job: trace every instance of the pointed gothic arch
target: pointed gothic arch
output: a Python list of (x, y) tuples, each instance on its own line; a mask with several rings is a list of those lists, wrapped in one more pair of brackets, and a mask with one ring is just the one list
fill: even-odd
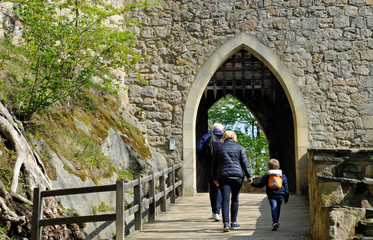
[(307, 175), (307, 162), (308, 132), (306, 108), (300, 91), (294, 80), (286, 67), (279, 58), (255, 38), (245, 33), (241, 33), (220, 47), (206, 62), (196, 76), (188, 95), (184, 110), (183, 127), (183, 135), (184, 183), (184, 194), (193, 196), (196, 192), (196, 147), (195, 134), (197, 113), (201, 97), (205, 88), (214, 74), (221, 65), (236, 52), (242, 49), (246, 50), (252, 54), (266, 65), (276, 77), (285, 93), (291, 108), (294, 124), (295, 163), (296, 181), (296, 189), (297, 193), (306, 192), (308, 184)]

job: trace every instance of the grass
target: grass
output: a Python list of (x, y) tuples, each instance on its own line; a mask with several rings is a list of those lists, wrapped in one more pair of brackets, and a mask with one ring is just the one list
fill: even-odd
[(105, 203), (101, 201), (100, 205), (96, 207), (91, 205), (93, 214), (96, 215), (99, 213), (111, 211), (113, 212), (115, 211), (115, 207), (110, 207), (106, 205), (105, 204)]
[(117, 171), (118, 177), (118, 179), (121, 179), (125, 181), (130, 181), (134, 180), (133, 174), (129, 171), (127, 170), (121, 169)]

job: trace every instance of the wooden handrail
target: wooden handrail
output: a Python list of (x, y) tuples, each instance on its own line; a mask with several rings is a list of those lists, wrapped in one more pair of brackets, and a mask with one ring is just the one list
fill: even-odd
[[(124, 219), (134, 214), (135, 216), (135, 230), (141, 230), (143, 218), (142, 215), (146, 208), (149, 208), (149, 220), (155, 220), (155, 210), (158, 200), (162, 212), (167, 210), (167, 196), (169, 196), (171, 203), (175, 203), (176, 193), (176, 189), (180, 188), (181, 197), (182, 195), (183, 180), (176, 181), (176, 170), (183, 168), (181, 162), (169, 168), (156, 173), (125, 183), (121, 180), (117, 181), (116, 184), (97, 186), (49, 190), (43, 190), (42, 192), (38, 186), (34, 189), (32, 225), (32, 240), (41, 240), (41, 227), (46, 226), (66, 224), (105, 221), (116, 221), (116, 240), (123, 240), (125, 237), (124, 230), (125, 224)], [(58, 218), (54, 219), (42, 219), (42, 215), (43, 211), (42, 204), (44, 197), (49, 197), (80, 194), (114, 191), (116, 191), (116, 213), (112, 214), (106, 214), (83, 216)], [(124, 192), (133, 188), (134, 196), (134, 205), (130, 208), (124, 211)], [(149, 192), (142, 193), (142, 184), (149, 184)], [(159, 179), (160, 191), (156, 194), (155, 183)], [(143, 200), (144, 196), (149, 196), (147, 199)], [(168, 178), (168, 184), (166, 184), (166, 178)]]

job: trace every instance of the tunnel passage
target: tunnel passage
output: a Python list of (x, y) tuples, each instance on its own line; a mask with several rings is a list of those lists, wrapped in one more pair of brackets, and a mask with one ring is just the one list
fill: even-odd
[[(271, 158), (277, 158), (280, 162), (281, 168), (288, 179), (289, 186), (289, 190), (295, 193), (296, 189), (295, 156), (294, 135), (294, 126), (292, 112), (286, 95), (280, 84), (274, 75), (267, 66), (253, 55), (247, 51), (242, 49), (236, 53), (230, 58), (218, 69), (210, 80), (201, 98), (198, 110), (196, 122), (196, 141), (198, 144), (201, 138), (208, 130), (208, 110), (212, 105), (227, 94), (230, 94), (235, 97), (248, 108), (258, 121), (262, 128), (267, 138), (269, 145), (269, 153)], [(197, 160), (197, 192), (207, 192), (208, 188), (205, 170), (200, 167)]]

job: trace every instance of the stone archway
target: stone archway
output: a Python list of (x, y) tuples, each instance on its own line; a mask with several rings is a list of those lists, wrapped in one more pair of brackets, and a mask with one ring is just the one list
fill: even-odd
[(271, 52), (269, 48), (265, 46), (255, 38), (246, 33), (242, 33), (237, 36), (226, 43), (217, 50), (207, 61), (196, 76), (189, 92), (184, 111), (183, 126), (183, 135), (184, 183), (184, 194), (193, 196), (196, 192), (196, 145), (195, 136), (196, 120), (199, 103), (204, 90), (213, 75), (220, 66), (233, 54), (241, 49), (245, 49), (265, 64), (273, 73), (282, 87), (287, 97), (290, 104), (294, 120), (295, 160), (296, 184), (296, 190), (297, 194), (306, 192), (308, 184), (307, 173), (307, 162), (308, 132), (306, 109), (302, 96), (295, 82), (286, 67), (276, 55)]

